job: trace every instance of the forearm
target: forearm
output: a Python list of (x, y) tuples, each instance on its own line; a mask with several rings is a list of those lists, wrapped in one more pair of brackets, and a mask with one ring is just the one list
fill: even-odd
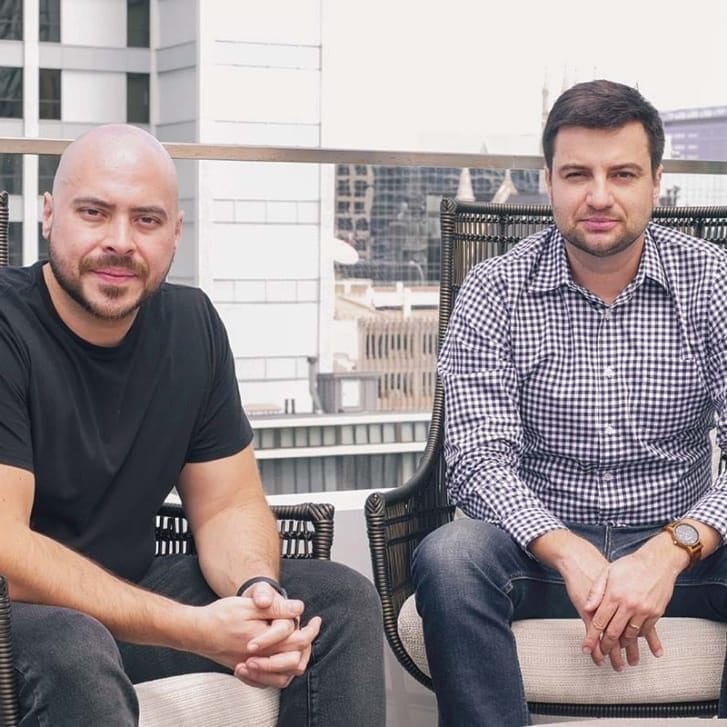
[(47, 537), (32, 531), (25, 525), (5, 522), (1, 549), (0, 572), (7, 576), (12, 600), (67, 607), (93, 616), (106, 626), (117, 639), (142, 644), (166, 646), (185, 650), (195, 622), (196, 609), (146, 591), (118, 578), (91, 561)]
[(253, 576), (279, 577), (280, 539), (274, 517), (263, 498), (248, 504), (222, 509), (201, 526), (195, 534), (200, 566), (208, 584), (221, 597), (234, 595), (241, 584)]

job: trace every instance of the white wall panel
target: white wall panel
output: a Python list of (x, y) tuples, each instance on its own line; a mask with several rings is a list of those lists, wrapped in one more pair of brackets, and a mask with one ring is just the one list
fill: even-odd
[(126, 7), (126, 0), (61, 0), (61, 43), (72, 45), (110, 47), (126, 47), (127, 38)]
[(320, 119), (320, 73), (316, 70), (302, 70), (217, 66), (212, 73), (206, 73), (202, 87), (202, 103), (205, 108), (205, 115), (212, 120), (230, 120), (252, 122), (267, 122), (317, 124)]
[(320, 0), (264, 0), (237, 0), (233, 2), (216, 2), (205, 5), (205, 11), (209, 13), (208, 18), (209, 33), (216, 39), (277, 43), (318, 45), (320, 41)]
[(316, 279), (319, 273), (318, 256), (318, 228), (314, 226), (292, 225), (239, 225), (219, 223), (214, 225), (212, 237), (210, 241), (212, 248), (212, 277), (218, 279), (236, 278), (249, 280), (282, 279)]
[(208, 195), (214, 199), (318, 201), (320, 195), (319, 186), (320, 170), (317, 164), (296, 164), (245, 162), (209, 162), (210, 174)]
[[(182, 44), (197, 39), (197, 10), (198, 0), (157, 0), (158, 6), (158, 17), (159, 47), (163, 48)], [(219, 5), (226, 6), (227, 2), (219, 3), (208, 0), (199, 0), (208, 6)]]
[(159, 118), (161, 124), (166, 124), (191, 121), (197, 117), (197, 75), (194, 67), (177, 70), (158, 74)]
[(256, 357), (303, 356), (315, 354), (317, 347), (317, 306), (313, 304), (240, 304), (218, 303), (216, 307), (226, 326), (235, 358)]
[(207, 126), (207, 142), (269, 146), (291, 146), (314, 147), (319, 146), (320, 132), (320, 124), (285, 124), (274, 122), (256, 122), (218, 121), (213, 120)]
[(61, 76), (64, 121), (89, 123), (126, 122), (126, 77), (124, 73), (117, 73), (65, 70)]

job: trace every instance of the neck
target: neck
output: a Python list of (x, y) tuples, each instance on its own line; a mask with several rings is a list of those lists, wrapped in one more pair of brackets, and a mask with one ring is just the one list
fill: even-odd
[(634, 280), (638, 270), (644, 245), (644, 241), (643, 237), (619, 253), (605, 257), (599, 257), (585, 252), (566, 242), (566, 254), (574, 281), (591, 292), (609, 305), (613, 303), (628, 284)]
[(135, 310), (127, 316), (118, 320), (101, 318), (88, 311), (76, 301), (61, 287), (52, 271), (50, 266), (47, 262), (42, 269), (44, 279), (53, 305), (58, 315), (68, 328), (82, 339), (96, 346), (111, 347), (119, 345), (130, 329), (139, 310)]

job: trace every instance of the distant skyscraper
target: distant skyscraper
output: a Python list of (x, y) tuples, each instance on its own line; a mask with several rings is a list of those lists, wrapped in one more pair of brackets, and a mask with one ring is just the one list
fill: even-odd
[(727, 106), (675, 110), (661, 113), (666, 133), (670, 138), (674, 157), (683, 159), (727, 161)]

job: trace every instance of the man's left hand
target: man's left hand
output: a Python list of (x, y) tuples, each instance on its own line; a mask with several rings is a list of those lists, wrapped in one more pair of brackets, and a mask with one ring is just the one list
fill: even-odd
[[(643, 636), (654, 656), (662, 656), (663, 648), (655, 628), (657, 621), (663, 614), (672, 596), (677, 575), (688, 565), (688, 554), (674, 546), (669, 535), (665, 533), (655, 536), (634, 553), (614, 561), (603, 571), (591, 590), (585, 607), (593, 616), (582, 645), (583, 651), (591, 655), (598, 664), (603, 662), (596, 647), (600, 644), (600, 653), (605, 656), (611, 654), (611, 650), (625, 648), (628, 664), (633, 666), (639, 662), (638, 636)], [(613, 668), (620, 670), (624, 667), (622, 658), (612, 659)]]

